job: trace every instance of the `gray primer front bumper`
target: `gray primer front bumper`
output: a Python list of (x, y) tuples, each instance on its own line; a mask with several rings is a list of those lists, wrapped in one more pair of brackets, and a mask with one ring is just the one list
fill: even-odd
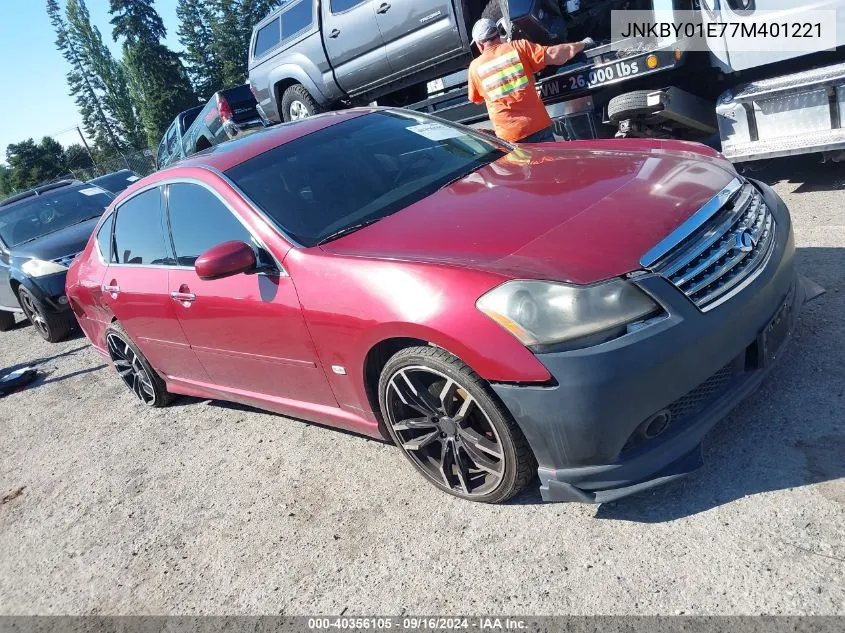
[[(538, 459), (542, 499), (549, 501), (605, 502), (659, 485), (695, 470), (702, 464), (700, 443), (704, 435), (762, 382), (772, 364), (756, 362), (761, 332), (786, 302), (791, 302), (789, 333), (806, 299), (816, 295), (815, 285), (798, 277), (794, 267), (794, 237), (786, 205), (768, 188), (762, 187), (777, 220), (778, 232), (772, 256), (759, 276), (737, 296), (705, 314), (698, 310), (687, 297), (661, 276), (651, 275), (638, 279), (637, 283), (661, 302), (669, 315), (661, 321), (613, 341), (581, 350), (537, 355), (555, 379), (553, 387), (496, 384), (492, 387), (517, 420)], [(626, 442), (644, 421), (690, 392), (730, 363), (737, 363), (738, 372), (719, 396), (694, 415), (641, 446), (623, 452)]]

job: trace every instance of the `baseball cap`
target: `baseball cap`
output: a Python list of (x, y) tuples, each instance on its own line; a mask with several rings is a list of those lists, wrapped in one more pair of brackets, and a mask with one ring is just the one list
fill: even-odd
[(493, 20), (486, 18), (482, 18), (475, 23), (472, 30), (472, 41), (475, 43), (484, 42), (500, 36), (497, 25)]

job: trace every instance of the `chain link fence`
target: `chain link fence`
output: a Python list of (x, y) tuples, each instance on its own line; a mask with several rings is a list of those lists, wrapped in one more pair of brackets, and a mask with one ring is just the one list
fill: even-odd
[(156, 168), (153, 154), (148, 148), (114, 151), (109, 153), (97, 152), (94, 156), (86, 152), (70, 151), (78, 147), (74, 146), (68, 150), (66, 164), (69, 177), (84, 181), (113, 172), (128, 169), (143, 177), (153, 172)]

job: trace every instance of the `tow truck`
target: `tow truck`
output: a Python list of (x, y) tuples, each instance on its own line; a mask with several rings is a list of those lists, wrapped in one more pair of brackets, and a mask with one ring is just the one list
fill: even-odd
[[(537, 89), (555, 125), (555, 134), (566, 140), (618, 137), (673, 138), (699, 141), (718, 149), (735, 163), (817, 151), (832, 160), (845, 160), (845, 130), (841, 123), (845, 92), (845, 0), (696, 0), (689, 11), (678, 10), (679, 0), (651, 0), (652, 12), (662, 20), (689, 20), (691, 14), (702, 23), (713, 22), (740, 24), (751, 21), (762, 12), (798, 22), (805, 11), (827, 11), (836, 16), (835, 45), (828, 50), (796, 51), (778, 49), (775, 44), (769, 52), (751, 52), (730, 32), (706, 39), (706, 50), (692, 47), (691, 40), (672, 36), (652, 41), (613, 39), (578, 56), (570, 63), (538, 77)], [(465, 71), (429, 83), (429, 98), (407, 107), (478, 128), (489, 127), (485, 106), (468, 102)], [(537, 5), (555, 5), (564, 17), (567, 11), (583, 11), (591, 0), (535, 0), (527, 3), (513, 0), (503, 0), (503, 18), (498, 22), (504, 38), (524, 37), (525, 16), (537, 16)], [(534, 30), (530, 39), (553, 44), (554, 34), (537, 31), (537, 20), (526, 23)]]

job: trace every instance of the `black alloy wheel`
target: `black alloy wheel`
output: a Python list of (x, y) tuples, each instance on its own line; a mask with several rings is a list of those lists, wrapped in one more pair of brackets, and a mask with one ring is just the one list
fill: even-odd
[(72, 315), (54, 314), (47, 311), (26, 288), (21, 286), (18, 290), (18, 297), (19, 303), (25, 315), (41, 336), (49, 342), (55, 343), (64, 339), (75, 328), (75, 320)]
[(400, 351), (387, 363), (380, 382), (380, 404), (388, 432), (417, 470), (438, 487), (459, 497), (490, 503), (501, 502), (517, 493), (536, 472), (536, 464), (526, 440), (508, 412), (492, 395), (486, 383), (461, 361), (442, 349), (431, 347), (417, 347)]
[(164, 407), (172, 401), (172, 395), (167, 392), (163, 381), (136, 346), (132, 342), (119, 324), (114, 323), (106, 330), (106, 339), (108, 352), (116, 370), (131, 392), (144, 404), (151, 407)]

